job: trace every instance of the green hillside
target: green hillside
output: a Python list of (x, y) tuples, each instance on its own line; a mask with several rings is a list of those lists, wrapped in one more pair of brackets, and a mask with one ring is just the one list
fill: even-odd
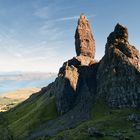
[[(130, 108), (118, 109), (113, 109), (108, 107), (103, 101), (99, 101), (93, 106), (91, 114), (91, 119), (88, 120), (79, 124), (77, 127), (68, 129), (58, 133), (59, 134), (49, 137), (50, 136), (44, 134), (44, 136), (42, 137), (37, 138), (36, 140), (70, 140), (130, 140), (139, 140), (140, 138), (140, 131), (134, 127), (135, 121), (132, 121), (128, 120), (128, 116), (132, 114), (135, 114), (140, 115), (140, 110)], [(1, 131), (5, 132), (3, 135), (3, 139), (5, 140), (9, 139), (10, 140), (14, 139), (15, 140), (26, 140), (30, 134), (32, 132), (36, 130), (36, 128), (48, 122), (48, 121), (57, 117), (56, 107), (55, 104), (55, 100), (53, 96), (52, 97), (44, 98), (47, 95), (43, 95), (39, 93), (39, 94), (34, 95), (26, 101), (15, 108), (11, 110), (4, 115), (4, 121), (0, 121), (1, 125)], [(88, 129), (93, 127), (96, 128), (99, 133), (104, 134), (102, 135), (89, 135)], [(4, 138), (6, 136), (8, 136), (8, 138)]]
[(9, 129), (14, 139), (25, 139), (27, 135), (28, 137), (29, 135), (29, 133), (35, 129), (37, 127), (47, 121), (56, 117), (57, 117), (57, 115), (55, 103), (54, 97), (44, 97), (45, 95), (40, 94), (42, 93), (38, 93), (34, 95), (33, 95), (27, 100), (16, 107), (5, 113), (4, 118), (5, 116), (5, 120), (7, 120), (7, 126)]
[[(93, 106), (91, 117), (91, 119), (87, 121), (82, 123), (75, 128), (67, 130), (64, 131), (60, 133), (54, 138), (50, 138), (50, 140), (60, 139), (65, 140), (139, 140), (140, 138), (140, 131), (135, 129), (133, 125), (136, 123), (134, 121), (130, 121), (128, 120), (128, 116), (131, 114), (135, 114), (140, 115), (140, 110), (127, 108), (123, 109), (112, 109), (110, 108), (101, 101), (97, 103), (96, 104), (94, 108)], [(95, 136), (97, 135), (90, 136), (88, 132), (88, 129), (93, 127), (96, 128), (99, 132), (103, 134), (103, 136)]]

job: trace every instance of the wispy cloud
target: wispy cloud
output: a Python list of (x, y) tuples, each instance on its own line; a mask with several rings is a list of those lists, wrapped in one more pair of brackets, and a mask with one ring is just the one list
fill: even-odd
[[(32, 43), (34, 44), (29, 44), (27, 43), (25, 44), (16, 38), (11, 34), (14, 32), (8, 32), (4, 31), (6, 32), (0, 32), (0, 70), (6, 71), (7, 70), (12, 70), (39, 71), (58, 71), (58, 68), (64, 60), (62, 62), (63, 57), (60, 56), (60, 57), (56, 59), (57, 56), (59, 56), (61, 42), (53, 41), (48, 41), (48, 37), (44, 40), (37, 42)], [(49, 32), (48, 35), (46, 36), (49, 36)]]
[[(76, 16), (64, 17), (56, 19), (55, 21), (63, 21), (76, 20), (80, 17), (78, 16), (80, 15)], [(96, 16), (94, 15), (91, 15), (87, 16), (87, 18), (91, 18)]]
[[(12, 16), (13, 19), (8, 19), (9, 22), (5, 22), (8, 24), (4, 24), (5, 28), (1, 27), (0, 30), (0, 70), (22, 70), (33, 70), (52, 71), (56, 71), (62, 64), (68, 58), (72, 57), (74, 52), (72, 49), (74, 45), (74, 40), (73, 36), (75, 28), (71, 28), (75, 24), (75, 20), (79, 18), (78, 14), (80, 10), (76, 12), (72, 11), (76, 9), (77, 5), (74, 4), (72, 5), (66, 2), (63, 6), (64, 1), (60, 2), (56, 0), (53, 3), (53, 0), (37, 0), (32, 2), (35, 4), (30, 7), (26, 7), (27, 11), (17, 10), (18, 16), (19, 14), (20, 18), (23, 11), (25, 15), (29, 15), (30, 16), (25, 16), (25, 20), (15, 20), (16, 15)], [(2, 15), (5, 11), (0, 10), (0, 15)], [(94, 17), (96, 15), (89, 15), (88, 18)], [(10, 12), (7, 9), (6, 12)], [(61, 55), (65, 53), (67, 55)], [(69, 21), (71, 23), (69, 26)]]
[(80, 17), (78, 16), (72, 16), (70, 17), (65, 17), (54, 20), (57, 21), (65, 21), (72, 20), (76, 20)]

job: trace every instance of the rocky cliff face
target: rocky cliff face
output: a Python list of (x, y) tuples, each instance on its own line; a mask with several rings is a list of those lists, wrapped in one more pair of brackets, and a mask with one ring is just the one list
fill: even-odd
[(64, 114), (73, 108), (79, 103), (85, 106), (86, 102), (90, 102), (94, 103), (96, 98), (100, 98), (104, 99), (110, 106), (115, 107), (138, 107), (140, 103), (140, 55), (137, 49), (133, 46), (129, 44), (128, 39), (128, 32), (127, 28), (119, 24), (117, 24), (114, 30), (107, 39), (106, 47), (104, 56), (99, 63), (94, 60), (95, 52), (95, 43), (89, 23), (87, 19), (84, 15), (81, 15), (78, 24), (76, 31), (75, 38), (75, 44), (77, 56), (68, 61), (64, 63), (59, 72), (58, 77), (55, 82), (55, 90), (57, 109), (59, 114)]
[(97, 63), (94, 59), (95, 51), (95, 44), (92, 33), (89, 23), (87, 19), (84, 15), (81, 15), (78, 24), (76, 31), (75, 38), (75, 43), (77, 56), (68, 61), (64, 63), (59, 72), (58, 77), (55, 82), (56, 86), (56, 101), (58, 112), (61, 115), (67, 112), (71, 109), (82, 100), (82, 104), (84, 104), (84, 100), (91, 94), (93, 94), (91, 96), (95, 94), (96, 86), (96, 79), (95, 75), (97, 67)]
[(78, 23), (78, 24), (75, 35), (75, 42), (76, 52), (78, 56), (80, 55), (87, 56), (93, 58), (94, 58), (95, 54), (95, 43), (91, 29), (90, 25), (86, 17), (87, 16), (81, 15), (79, 20)]
[[(100, 62), (96, 62), (94, 58), (95, 54), (95, 42), (93, 38), (89, 23), (83, 14), (78, 21), (78, 26), (76, 30), (75, 40), (76, 50), (77, 56), (65, 62), (59, 71), (58, 76), (55, 81), (50, 87), (48, 92), (47, 89), (45, 92), (55, 96), (56, 107), (59, 115), (55, 120), (51, 120), (50, 122), (46, 124), (46, 128), (50, 128), (45, 132), (48, 135), (53, 135), (64, 129), (73, 128), (81, 122), (86, 120), (90, 118), (91, 110), (95, 107), (98, 100), (103, 101), (111, 107), (115, 107), (119, 108), (126, 107), (140, 107), (140, 55), (137, 49), (133, 46), (129, 44), (128, 39), (128, 32), (127, 28), (119, 24), (117, 24), (113, 32), (108, 36), (104, 56)], [(91, 113), (96, 113), (95, 111)], [(63, 124), (60, 123), (63, 122)]]
[(119, 24), (117, 24), (114, 30), (109, 36), (107, 39), (105, 54), (100, 63), (97, 76), (97, 88), (98, 88), (97, 92), (99, 96), (105, 97), (106, 100), (110, 106), (117, 107), (126, 107), (128, 106), (135, 107), (139, 106), (140, 100), (140, 55), (137, 49), (133, 46), (129, 44), (128, 39), (128, 32), (127, 28)]

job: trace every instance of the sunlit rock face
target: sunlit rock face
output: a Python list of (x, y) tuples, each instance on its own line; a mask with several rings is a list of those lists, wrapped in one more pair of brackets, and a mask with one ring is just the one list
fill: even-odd
[(75, 35), (75, 44), (76, 52), (77, 56), (81, 55), (86, 56), (93, 58), (95, 57), (95, 43), (92, 32), (89, 21), (87, 20), (86, 16), (82, 14), (80, 17), (79, 22), (78, 20), (78, 24)]
[[(95, 80), (96, 80), (95, 76), (96, 74), (92, 71), (96, 71), (97, 67), (97, 63), (94, 59), (95, 53), (95, 43), (89, 23), (87, 19), (84, 15), (81, 15), (79, 19), (78, 24), (76, 31), (75, 38), (75, 44), (77, 56), (65, 62), (59, 71), (58, 77), (55, 82), (56, 86), (55, 85), (56, 93), (56, 103), (58, 112), (60, 115), (64, 114), (70, 110), (77, 104), (81, 104), (83, 105), (79, 105), (83, 108), (82, 106), (86, 106), (88, 105), (87, 101), (89, 97), (91, 98), (90, 94), (94, 94), (96, 86), (94, 85), (96, 84)], [(86, 107), (85, 108), (87, 111)]]
[(78, 105), (80, 106), (81, 111), (86, 112), (91, 106), (91, 102), (94, 104), (96, 101), (96, 99), (104, 99), (110, 107), (140, 107), (140, 55), (137, 49), (133, 46), (129, 44), (128, 39), (128, 32), (127, 28), (119, 24), (116, 25), (114, 31), (108, 36), (106, 45), (105, 50), (105, 54), (103, 58), (102, 58), (100, 62), (96, 62), (94, 58), (95, 54), (95, 43), (89, 23), (84, 15), (81, 15), (78, 24), (76, 31), (75, 38), (75, 44), (77, 56), (76, 56), (69, 60), (65, 62), (59, 71), (58, 78), (56, 79), (54, 88), (55, 90), (56, 103), (57, 109), (59, 114), (62, 115), (70, 111)]
[(100, 63), (97, 76), (97, 94), (104, 97), (110, 106), (117, 107), (126, 107), (128, 106), (135, 107), (139, 106), (140, 102), (140, 55), (137, 49), (133, 46), (129, 44), (128, 39), (128, 32), (127, 28), (119, 24), (117, 24), (114, 30), (109, 36), (107, 39), (105, 54)]

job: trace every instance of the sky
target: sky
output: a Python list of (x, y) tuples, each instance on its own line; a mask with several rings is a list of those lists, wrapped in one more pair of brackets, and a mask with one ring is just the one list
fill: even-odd
[(105, 46), (109, 33), (113, 31), (116, 24), (119, 23), (127, 27), (129, 32), (129, 42), (133, 45), (140, 50), (140, 12), (139, 8), (140, 4), (140, 0), (0, 0), (0, 71), (29, 71), (52, 72), (57, 72), (64, 62), (76, 56), (75, 49), (74, 40), (74, 36), (77, 24), (77, 21), (81, 13), (85, 14), (90, 22), (93, 32), (96, 43), (96, 60), (99, 60), (104, 56)]

